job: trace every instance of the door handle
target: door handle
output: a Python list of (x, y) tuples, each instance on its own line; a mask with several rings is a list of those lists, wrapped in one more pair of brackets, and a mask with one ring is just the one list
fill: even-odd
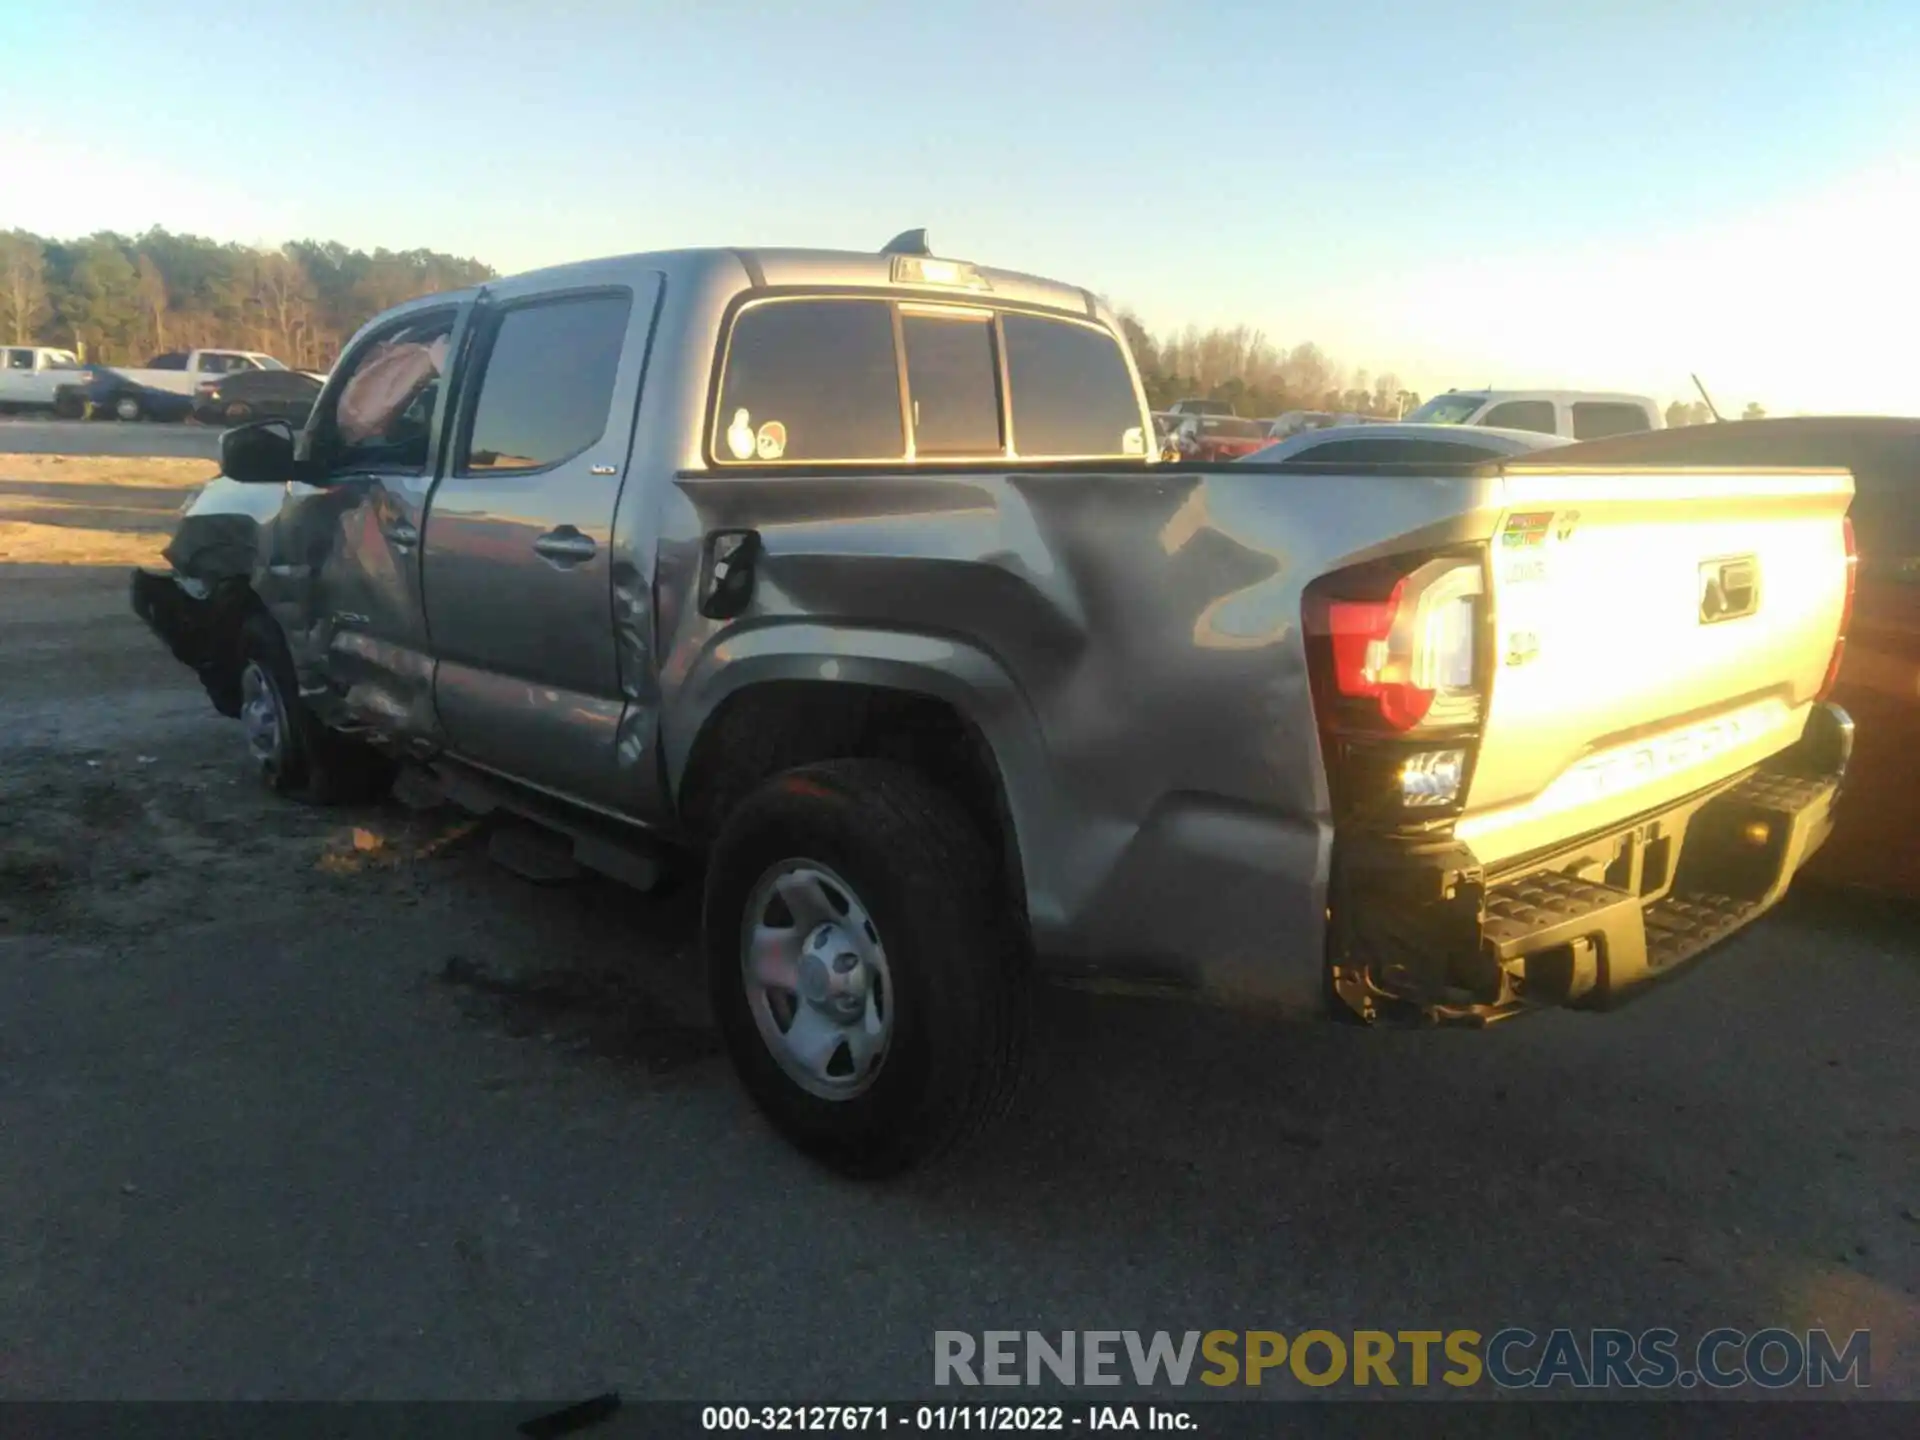
[(563, 525), (537, 538), (532, 547), (539, 555), (558, 566), (565, 567), (590, 561), (598, 551), (594, 540), (570, 525)]
[(420, 537), (417, 528), (403, 520), (387, 526), (383, 532), (390, 543), (400, 550), (410, 549), (418, 545)]

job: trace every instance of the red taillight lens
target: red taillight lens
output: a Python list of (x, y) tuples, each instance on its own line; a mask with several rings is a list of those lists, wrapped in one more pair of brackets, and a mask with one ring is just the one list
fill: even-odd
[(1331, 646), (1333, 687), (1343, 696), (1376, 701), (1381, 721), (1392, 731), (1406, 731), (1421, 723), (1431, 707), (1435, 693), (1404, 680), (1390, 679), (1393, 630), (1402, 610), (1407, 582), (1402, 577), (1384, 600), (1328, 600), (1326, 608), (1326, 625)]
[(1841, 668), (1856, 595), (1858, 568), (1858, 555), (1853, 524), (1850, 515), (1843, 517), (1843, 536), (1846, 560), (1843, 605), (1838, 632), (1828, 668), (1817, 698), (1823, 700), (1830, 696), (1837, 682)]
[(1448, 728), (1477, 724), (1479, 713), (1478, 619), (1483, 577), (1479, 559), (1444, 558), (1417, 562), (1363, 566), (1324, 577), (1308, 588), (1304, 618), (1315, 667), (1316, 698), (1326, 722), (1341, 730), (1400, 733), (1425, 725)]

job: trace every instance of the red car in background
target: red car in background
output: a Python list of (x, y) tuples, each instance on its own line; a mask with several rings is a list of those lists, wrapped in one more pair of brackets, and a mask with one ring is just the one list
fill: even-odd
[(1797, 417), (1782, 419), (1730, 422), (1656, 431), (1571, 446), (1555, 453), (1555, 462), (1569, 464), (1668, 461), (1676, 465), (1842, 467), (1854, 473), (1856, 492), (1849, 514), (1857, 559), (1855, 592), (1832, 697), (1855, 721), (1855, 744), (1835, 832), (1804, 872), (1831, 883), (1920, 898), (1920, 676), (1920, 419), (1885, 417)]
[(1188, 417), (1181, 422), (1175, 437), (1180, 459), (1195, 462), (1236, 460), (1269, 444), (1268, 425), (1264, 422), (1227, 416), (1202, 415)]

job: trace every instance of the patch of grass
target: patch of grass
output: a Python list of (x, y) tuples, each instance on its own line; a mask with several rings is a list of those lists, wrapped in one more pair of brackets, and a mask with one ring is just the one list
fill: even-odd
[(110, 484), (147, 488), (186, 488), (207, 482), (219, 472), (219, 462), (207, 459), (53, 455), (0, 453), (0, 479), (49, 483)]

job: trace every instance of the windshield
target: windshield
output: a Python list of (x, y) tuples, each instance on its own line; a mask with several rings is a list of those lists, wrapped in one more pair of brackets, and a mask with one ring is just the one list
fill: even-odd
[(1406, 417), (1407, 423), (1464, 424), (1486, 403), (1485, 396), (1469, 394), (1446, 394), (1430, 400)]

